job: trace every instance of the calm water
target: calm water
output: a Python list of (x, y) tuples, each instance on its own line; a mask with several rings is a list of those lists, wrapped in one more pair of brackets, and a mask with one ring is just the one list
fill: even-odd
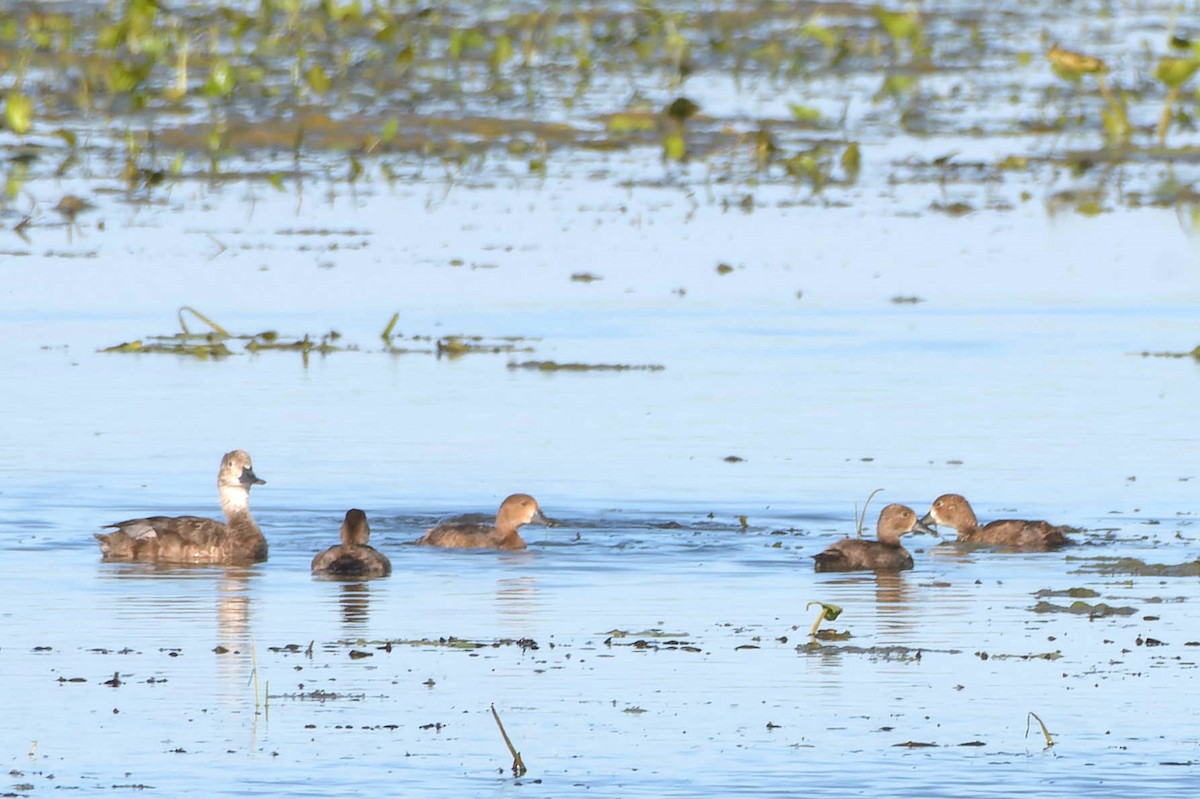
[[(1013, 207), (955, 218), (926, 211), (942, 190), (926, 182), (894, 182), (909, 153), (996, 147), (996, 139), (878, 140), (879, 160), (834, 203), (790, 186), (757, 186), (752, 212), (723, 207), (729, 187), (706, 193), (700, 167), (666, 180), (655, 148), (552, 165), (544, 182), (492, 162), (484, 179), (447, 182), (430, 173), (387, 184), (308, 186), (303, 195), (244, 182), (177, 184), (151, 205), (102, 192), (76, 226), (40, 224), (19, 241), (10, 215), (0, 234), (0, 550), (0, 713), (1, 793), (37, 796), (59, 789), (92, 793), (333, 796), (369, 793), (550, 796), (915, 795), (1193, 796), (1200, 779), (1198, 580), (1096, 571), (1098, 556), (1177, 565), (1200, 558), (1195, 527), (1200, 370), (1192, 359), (1141, 358), (1140, 352), (1189, 351), (1200, 342), (1200, 251), (1174, 210), (1117, 208), (1097, 217), (1047, 214), (1045, 199), (1059, 179), (1030, 173), (985, 191)], [(1072, 551), (1031, 555), (958, 551), (927, 536), (912, 539), (916, 569), (899, 576), (813, 574), (809, 557), (854, 529), (854, 507), (879, 487), (868, 518), (890, 501), (924, 511), (940, 492), (963, 492), (984, 520), (1020, 514), (1086, 528)], [(253, 510), (271, 542), (271, 560), (248, 570), (166, 569), (101, 562), (92, 535), (103, 524), (145, 513), (217, 515), (213, 478), (222, 452), (247, 448), (267, 485), (254, 489)], [(273, 351), (215, 361), (99, 353), (99, 348), (175, 330), (178, 306), (193, 305), (235, 332), (319, 336), (335, 328), (355, 350), (320, 357)], [(529, 551), (513, 554), (424, 551), (408, 544), (448, 512), (489, 512), (512, 491), (532, 492), (561, 527), (528, 530)], [(333, 542), (346, 508), (363, 507), (396, 574), (365, 585), (314, 581), (309, 558)], [(386, 353), (378, 335), (396, 310), (402, 335), (522, 336), (533, 352), (446, 357)], [(1039, 591), (1089, 588), (1128, 616), (1035, 613)], [(665, 366), (662, 371), (541, 373), (507, 366), (528, 360)], [(851, 637), (807, 647), (814, 599), (845, 608), (831, 627)], [(45, 178), (24, 189), (39, 204), (105, 185)], [(531, 772), (516, 782), (489, 707), (494, 704)], [(716, 110), (739, 96), (724, 85), (702, 104)], [(1030, 710), (1048, 724), (1055, 746), (1046, 743)]]

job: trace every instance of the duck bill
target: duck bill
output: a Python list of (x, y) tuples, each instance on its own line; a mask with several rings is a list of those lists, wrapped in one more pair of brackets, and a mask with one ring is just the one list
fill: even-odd
[(912, 530), (913, 533), (922, 533), (937, 536), (940, 534), (935, 530), (929, 526), (936, 524), (932, 517), (932, 512), (915, 523)]
[(257, 477), (252, 468), (247, 467), (243, 469), (240, 482), (246, 485), (262, 485), (266, 483), (266, 481)]
[(545, 516), (539, 508), (530, 519), (530, 524), (537, 524), (552, 527), (556, 527), (560, 524), (555, 520)]

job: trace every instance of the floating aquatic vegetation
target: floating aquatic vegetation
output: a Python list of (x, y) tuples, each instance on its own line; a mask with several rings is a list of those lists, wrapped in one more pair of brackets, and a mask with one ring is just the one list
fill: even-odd
[(1081, 559), (1073, 558), (1069, 556), (1067, 560), (1080, 560), (1079, 572), (1113, 575), (1126, 574), (1139, 576), (1186, 577), (1200, 576), (1200, 560), (1175, 564), (1165, 564), (1147, 563), (1138, 559), (1125, 557), (1120, 558), (1104, 557)]
[(602, 371), (614, 372), (633, 371), (643, 371), (656, 372), (665, 370), (665, 366), (656, 364), (641, 365), (621, 364), (602, 364), (564, 363), (548, 360), (538, 361), (511, 362), (507, 365), (509, 369), (523, 369), (550, 372), (566, 371), (571, 372)]
[(31, 97), (23, 93), (18, 89), (13, 89), (6, 95), (4, 110), (4, 120), (8, 129), (19, 135), (27, 134), (32, 126), (34, 111), (33, 101)]
[(900, 54), (902, 44), (906, 44), (913, 59), (928, 55), (928, 48), (924, 46), (924, 32), (918, 11), (914, 7), (905, 12), (897, 12), (886, 9), (879, 5), (873, 5), (871, 11), (883, 30), (891, 40), (896, 53)]
[(1035, 597), (1068, 597), (1080, 599), (1095, 598), (1100, 596), (1099, 592), (1092, 589), (1079, 587), (1061, 590), (1041, 589), (1034, 594)]
[[(1095, 81), (1105, 101), (1098, 114), (1060, 110), (1055, 120), (1036, 117), (1065, 92), (1020, 77), (1032, 54), (1012, 51), (1007, 43), (1040, 25), (1040, 16), (1023, 8), (987, 27), (972, 13), (891, 3), (874, 5), (735, 4), (684, 10), (677, 4), (585, 2), (496, 14), (478, 3), (448, 10), (383, 3), (271, 0), (247, 4), (164, 4), (155, 0), (118, 0), (96, 15), (92, 3), (15, 4), (2, 22), (0, 65), (8, 79), (0, 123), (10, 133), (1, 153), (11, 163), (5, 195), (16, 199), (30, 180), (119, 176), (128, 187), (144, 191), (216, 174), (298, 191), (309, 177), (348, 183), (396, 179), (410, 162), (442, 163), (450, 180), (470, 179), (485, 171), (488, 153), (519, 157), (537, 179), (578, 159), (546, 157), (557, 150), (629, 150), (666, 161), (667, 182), (752, 180), (802, 183), (825, 191), (857, 181), (863, 155), (854, 139), (884, 143), (896, 133), (1017, 136), (1014, 148), (1046, 149), (1037, 134), (1062, 131), (1077, 123), (1099, 126), (1117, 161), (1191, 163), (1193, 148), (1164, 149), (1167, 132), (1195, 125), (1194, 77), (1200, 49), (1182, 36), (1173, 36), (1166, 56), (1146, 48), (1118, 50), (1130, 26), (1118, 11), (1097, 23), (1095, 46), (1123, 69), (1158, 80), (1124, 93), (1110, 83), (1105, 59), (1052, 46), (1045, 55), (1054, 71), (1077, 86)], [(679, 88), (692, 72), (734, 79), (739, 91), (779, 92), (778, 117), (698, 108)], [(900, 127), (876, 114), (837, 112), (829, 101), (852, 95), (863, 75), (879, 77), (878, 99), (891, 99), (900, 111)], [(1130, 147), (1148, 105), (1160, 110), (1157, 151)], [(528, 110), (561, 100), (562, 120), (534, 120)], [(953, 78), (949, 93), (920, 78), (930, 73)], [(20, 149), (34, 132), (41, 135), (33, 155)], [(1138, 195), (1125, 184), (1116, 196), (1124, 204)], [(682, 161), (704, 162), (706, 169), (677, 169)], [(1005, 114), (1005, 101), (1032, 114)], [(466, 116), (460, 110), (478, 108), (487, 115)]]
[(1200, 362), (1200, 345), (1192, 350), (1185, 352), (1171, 352), (1167, 351), (1161, 352), (1154, 352), (1144, 351), (1139, 354), (1143, 357), (1173, 358), (1177, 359), (1190, 357)]
[(1047, 53), (1046, 57), (1055, 73), (1064, 79), (1074, 83), (1080, 83), (1083, 75), (1094, 75), (1099, 90), (1107, 105), (1101, 113), (1103, 127), (1109, 142), (1115, 145), (1125, 145), (1132, 136), (1133, 128), (1129, 121), (1127, 104), (1124, 95), (1118, 97), (1109, 89), (1105, 77), (1109, 70), (1107, 64), (1097, 57), (1063, 49), (1056, 42)]
[(1168, 91), (1164, 101), (1164, 105), (1157, 128), (1157, 137), (1160, 148), (1165, 146), (1167, 132), (1172, 118), (1172, 110), (1179, 97), (1182, 88), (1200, 68), (1200, 41), (1193, 45), (1194, 54), (1188, 58), (1164, 57), (1159, 60), (1154, 72), (1155, 78), (1166, 86)]
[(439, 338), (436, 343), (436, 352), (439, 357), (444, 356), (451, 358), (473, 353), (488, 353), (492, 354), (526, 352), (533, 352), (533, 347), (521, 346), (521, 342), (531, 340), (524, 337), (516, 336), (490, 338), (482, 336), (452, 335)]
[[(158, 353), (188, 356), (203, 359), (226, 357), (233, 354), (225, 342), (235, 340), (244, 342), (244, 350), (251, 353), (270, 350), (299, 351), (306, 360), (310, 353), (327, 354), (345, 349), (334, 343), (342, 336), (336, 331), (331, 331), (315, 341), (307, 334), (296, 340), (281, 340), (275, 330), (252, 334), (233, 334), (204, 314), (189, 306), (182, 306), (176, 314), (181, 331), (171, 335), (151, 336), (100, 349), (99, 352), (122, 353)], [(187, 314), (210, 328), (205, 332), (192, 332), (187, 323)]]
[(1136, 608), (1125, 606), (1119, 606), (1115, 607), (1102, 602), (1093, 605), (1081, 600), (1077, 600), (1067, 607), (1040, 600), (1032, 610), (1036, 613), (1067, 613), (1075, 615), (1087, 615), (1089, 619), (1102, 618), (1113, 616), (1130, 616), (1137, 612)]
[(341, 334), (336, 331), (331, 331), (320, 337), (319, 341), (313, 341), (308, 334), (297, 340), (281, 341), (274, 332), (270, 332), (250, 337), (245, 346), (246, 351), (253, 353), (271, 350), (296, 351), (306, 356), (311, 353), (325, 355), (347, 349), (333, 343), (341, 338)]

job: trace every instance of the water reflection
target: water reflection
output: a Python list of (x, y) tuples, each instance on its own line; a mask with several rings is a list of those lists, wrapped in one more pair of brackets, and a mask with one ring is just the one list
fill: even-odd
[(259, 573), (257, 567), (238, 567), (216, 568), (208, 566), (171, 565), (155, 563), (106, 563), (100, 565), (100, 578), (125, 582), (144, 581), (144, 585), (122, 588), (115, 604), (118, 616), (131, 620), (152, 619), (157, 622), (176, 623), (192, 626), (212, 613), (213, 599), (207, 589), (217, 575), (215, 618), (217, 643), (230, 648), (246, 646), (251, 638), (251, 610), (250, 593), (251, 579)]
[[(878, 643), (889, 644), (907, 644), (913, 640), (913, 634), (919, 627), (918, 611), (915, 603), (913, 578), (905, 573), (872, 573), (863, 572), (843, 575), (828, 581), (826, 585), (835, 592), (835, 601), (852, 611), (854, 617), (869, 617), (876, 620), (879, 626), (877, 631)], [(872, 599), (875, 607), (873, 614), (868, 614), (864, 606)], [(865, 618), (858, 618), (858, 627), (862, 624)]]
[(217, 638), (221, 645), (231, 649), (247, 646), (252, 642), (250, 579), (256, 572), (253, 568), (230, 568), (225, 570), (217, 586), (217, 617), (218, 633)]
[(112, 595), (115, 617), (125, 623), (119, 626), (132, 635), (145, 635), (161, 645), (161, 630), (173, 631), (170, 643), (185, 653), (209, 649), (216, 655), (216, 673), (225, 697), (243, 697), (252, 673), (251, 653), (254, 643), (252, 594), (260, 572), (257, 567), (221, 567), (147, 563), (105, 563), (100, 565), (99, 577), (103, 580), (113, 580), (123, 584)]
[(369, 621), (370, 599), (370, 588), (368, 583), (364, 581), (344, 582), (340, 585), (339, 600), (343, 624), (347, 631), (359, 631), (366, 627)]
[(904, 573), (878, 573), (874, 575), (876, 609), (880, 627), (880, 639), (889, 643), (911, 641), (918, 626), (918, 612), (913, 599), (912, 585)]
[(516, 577), (502, 578), (497, 581), (496, 594), (496, 611), (505, 633), (517, 637), (527, 635), (542, 622), (542, 608), (539, 598), (539, 590), (534, 577), (527, 575)]

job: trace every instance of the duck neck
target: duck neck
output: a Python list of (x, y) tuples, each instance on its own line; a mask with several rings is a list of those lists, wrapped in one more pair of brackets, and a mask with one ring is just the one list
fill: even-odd
[(877, 538), (880, 543), (889, 547), (899, 548), (901, 545), (901, 533), (887, 530), (877, 531)]
[(249, 528), (256, 532), (258, 529), (250, 514), (248, 489), (240, 486), (235, 487), (223, 486), (220, 490), (220, 502), (230, 528), (236, 530), (243, 528)]
[(497, 537), (497, 545), (508, 548), (519, 548), (525, 545), (519, 534), (519, 526), (515, 525), (501, 523), (498, 519), (495, 529), (496, 529)]

